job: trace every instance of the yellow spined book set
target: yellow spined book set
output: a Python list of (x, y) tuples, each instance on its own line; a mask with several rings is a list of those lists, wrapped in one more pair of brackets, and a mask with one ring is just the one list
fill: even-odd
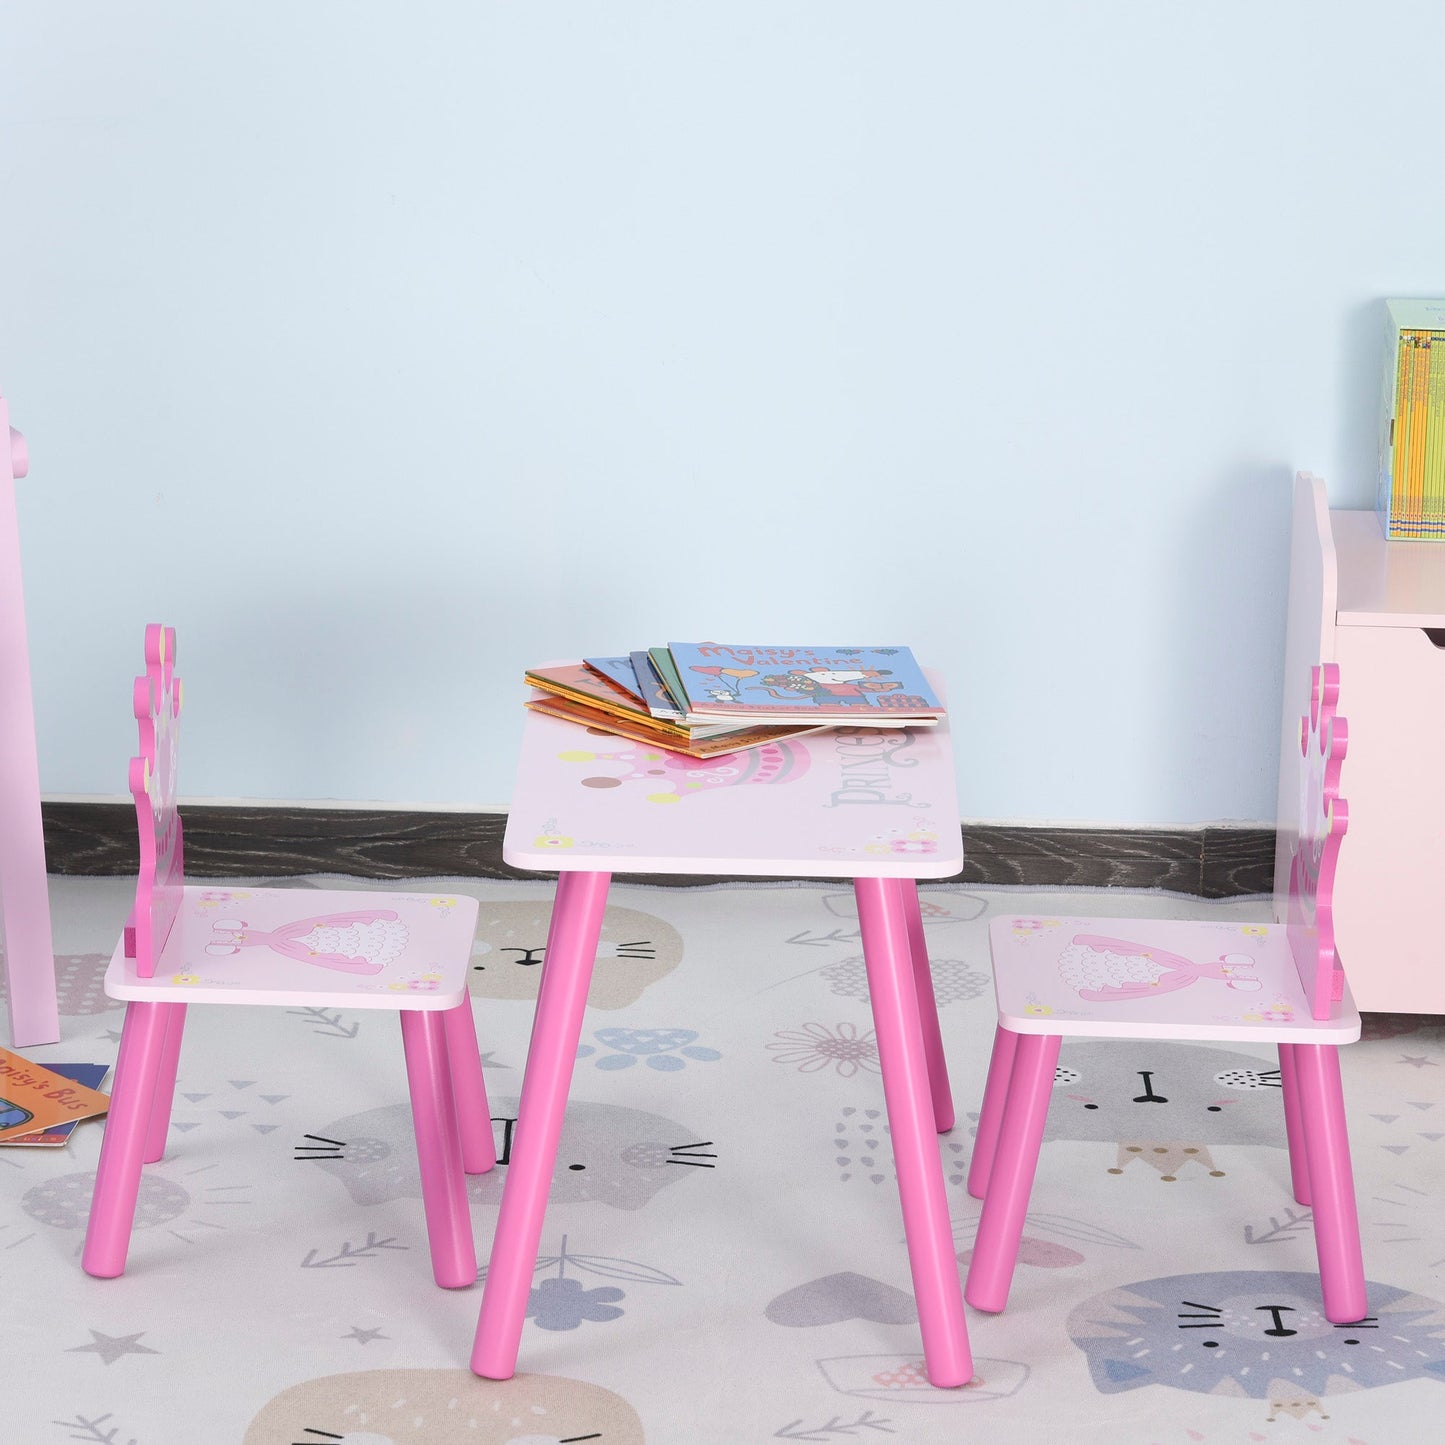
[(1386, 536), (1391, 539), (1445, 541), (1445, 300), (1392, 300), (1387, 302), (1387, 341), (1382, 399), (1381, 458), (1377, 504)]

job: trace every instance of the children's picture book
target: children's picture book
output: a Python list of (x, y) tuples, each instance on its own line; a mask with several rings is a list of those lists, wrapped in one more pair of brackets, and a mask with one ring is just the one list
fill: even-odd
[(57, 1124), (78, 1121), (107, 1111), (109, 1102), (108, 1095), (0, 1047), (0, 1143), (6, 1143), (15, 1136), (45, 1132)]
[(605, 713), (563, 696), (548, 695), (529, 699), (526, 705), (529, 709), (671, 752), (698, 759), (710, 759), (747, 750), (819, 730), (823, 725), (730, 727), (711, 732), (703, 728), (701, 735), (686, 728), (647, 719), (626, 718)]
[[(5, 1147), (63, 1147), (81, 1119), (70, 1119), (35, 1133), (15, 1135), (0, 1141)], [(51, 1072), (96, 1090), (109, 1071), (109, 1065), (101, 1063), (51, 1063), (46, 1066)]]
[(523, 679), (533, 687), (586, 701), (591, 706), (623, 715), (650, 716), (641, 700), (626, 692), (587, 664), (578, 662), (527, 669)]
[(681, 720), (684, 715), (683, 707), (669, 692), (652, 659), (648, 650), (638, 650), (629, 654), (642, 689), (645, 703), (653, 717), (666, 720)]
[(583, 659), (584, 665), (613, 683), (640, 703), (645, 703), (641, 685), (638, 681), (637, 674), (629, 656), (614, 657), (589, 657)]
[(648, 654), (656, 673), (660, 677), (665, 691), (677, 708), (681, 710), (685, 718), (689, 710), (686, 693), (668, 648), (662, 647), (648, 648)]
[(584, 663), (568, 663), (530, 669), (525, 674), (525, 681), (535, 688), (584, 705), (594, 712), (649, 724), (663, 723), (673, 728), (680, 738), (707, 736), (734, 730), (750, 721), (709, 719), (694, 729), (681, 722), (655, 719), (642, 702), (628, 694), (623, 694), (613, 683), (599, 676)]
[(668, 647), (690, 719), (744, 717), (759, 722), (793, 722), (811, 719), (871, 727), (932, 725), (945, 715), (945, 708), (928, 683), (909, 648), (902, 646), (831, 646), (733, 645), (671, 642)]

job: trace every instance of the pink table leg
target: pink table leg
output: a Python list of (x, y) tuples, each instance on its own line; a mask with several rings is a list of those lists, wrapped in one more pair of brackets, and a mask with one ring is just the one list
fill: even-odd
[(108, 1278), (120, 1275), (124, 1269), (132, 1230), (155, 1089), (155, 1080), (164, 1045), (167, 1017), (162, 1005), (132, 1002), (127, 1005), (82, 1256), (83, 1270), (95, 1277)]
[(936, 1387), (967, 1385), (973, 1374), (960, 1282), (937, 1139), (934, 1099), (909, 941), (906, 890), (902, 880), (858, 878), (855, 883), (866, 968), (910, 1262), (928, 1377)]
[(945, 1134), (954, 1127), (955, 1115), (941, 1033), (924, 929), (916, 884), (913, 880), (905, 880), (902, 887), (907, 918), (908, 938), (920, 1019), (927, 1059), (936, 1130)]
[(1309, 1141), (1307, 1152), (1309, 1183), (1325, 1314), (1335, 1324), (1353, 1323), (1366, 1317), (1367, 1306), (1356, 1202), (1337, 1049), (1331, 1045), (1294, 1045), (1302, 1128)]
[(477, 1263), (470, 1222), (444, 1020), (441, 1012), (402, 1010), (400, 1016), (426, 1218), (435, 1282), (444, 1289), (470, 1286), (477, 1278)]
[(513, 1376), (537, 1259), (545, 1212), (610, 880), (609, 873), (565, 872), (560, 877), (542, 967), (542, 975), (509, 1165), (485, 1281), (471, 1364), (474, 1374), (500, 1380)]
[(453, 1092), (456, 1104), (464, 1170), (468, 1174), (486, 1173), (496, 1165), (495, 1143), (471, 1004), (469, 997), (461, 1005), (444, 1013)]
[(165, 1014), (165, 1035), (158, 1066), (143, 1162), (154, 1163), (164, 1156), (185, 1021), (187, 1005), (179, 1003), (156, 1004)]
[(970, 1306), (995, 1313), (1004, 1309), (1015, 1268), (1053, 1086), (1061, 1040), (1058, 1036), (1019, 1035), (1015, 1044), (1013, 1065), (965, 1290)]
[(41, 811), (37, 757), (14, 484), (14, 478), (25, 476), (29, 466), (22, 436), (8, 426), (8, 406), (0, 396), (0, 912), (3, 918), (11, 1043), (17, 1048), (59, 1041), (60, 1036)]
[(1308, 1147), (1301, 1120), (1298, 1083), (1295, 1067), (1294, 1045), (1281, 1043), (1278, 1047), (1281, 1075), (1281, 1082), (1293, 1195), (1298, 1203), (1308, 1206), (1310, 1201), (1308, 1162)]
[(1004, 1107), (1008, 1092), (1018, 1035), (997, 1025), (967, 1182), (967, 1191), (973, 1197), (981, 1200), (986, 1197)]

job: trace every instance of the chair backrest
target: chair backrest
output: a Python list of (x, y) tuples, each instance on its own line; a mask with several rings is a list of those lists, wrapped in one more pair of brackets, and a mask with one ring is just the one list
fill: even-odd
[(139, 977), (151, 977), (180, 907), (183, 875), (182, 823), (176, 808), (176, 759), (182, 692), (180, 679), (175, 675), (175, 633), (173, 628), (151, 623), (145, 633), (146, 674), (135, 679), (133, 694), (134, 713), (138, 723), (140, 753), (129, 762), (129, 785), (136, 807), (140, 849), (140, 862), (134, 910), (125, 934), (127, 955), (135, 958)]
[(1339, 665), (1325, 662), (1312, 668), (1309, 712), (1300, 719), (1300, 747), (1298, 831), (1290, 867), (1287, 925), (1294, 960), (1314, 1019), (1329, 1019), (1333, 1004), (1343, 998), (1344, 977), (1335, 941), (1332, 898), (1339, 847), (1348, 825), (1348, 806), (1339, 795), (1340, 772), (1347, 746), (1347, 723), (1335, 713), (1339, 690)]

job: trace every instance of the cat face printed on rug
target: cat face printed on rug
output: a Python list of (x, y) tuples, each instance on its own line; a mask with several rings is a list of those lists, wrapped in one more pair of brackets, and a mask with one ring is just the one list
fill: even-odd
[[(124, 1003), (108, 998), (104, 992), (104, 974), (111, 958), (108, 954), (87, 953), (54, 956), (58, 1010), (60, 1015), (68, 1017), (92, 1015), (123, 1009)], [(0, 1000), (9, 999), (4, 970), (0, 968)]]
[(1209, 1150), (1219, 1144), (1266, 1145), (1283, 1149), (1286, 1145), (1277, 1061), (1195, 1043), (1125, 1040), (1096, 1043), (1067, 1040), (1061, 1053), (1045, 1129), (1044, 1142), (1055, 1140), (1114, 1142), (1119, 1147), (1110, 1173), (1120, 1173), (1132, 1163), (1147, 1164), (1167, 1182), (1198, 1175), (1222, 1176)]
[[(661, 1189), (714, 1163), (700, 1151), (711, 1148), (703, 1136), (656, 1114), (625, 1107), (572, 1100), (567, 1106), (548, 1205), (597, 1201), (625, 1211), (640, 1209)], [(403, 1198), (422, 1197), (410, 1105), (397, 1103), (329, 1122), (314, 1132), (343, 1143), (338, 1159), (317, 1159), (317, 1167), (341, 1180), (356, 1204), (372, 1205)], [(471, 1200), (492, 1208), (499, 1207), (518, 1100), (492, 1099), (499, 1168), (467, 1178)]]
[[(552, 912), (552, 901), (494, 902), (482, 901), (469, 974), (470, 990), (475, 997), (535, 1000)], [(638, 1000), (647, 986), (674, 970), (682, 960), (682, 937), (674, 927), (658, 917), (631, 908), (608, 906), (605, 911), (588, 999), (590, 1007), (608, 1010), (624, 1007)]]
[(1270, 1400), (1271, 1414), (1309, 1412), (1322, 1396), (1362, 1390), (1413, 1378), (1445, 1378), (1445, 1309), (1437, 1300), (1370, 1281), (1366, 1293), (1373, 1315), (1356, 1324), (1334, 1325), (1323, 1316), (1317, 1275), (1300, 1272), (1239, 1271), (1172, 1276), (1138, 1282), (1094, 1296), (1071, 1311), (1066, 1325), (1071, 1339), (1086, 1354), (1095, 1388), (1108, 1395), (1156, 1384), (1207, 1394)]
[(351, 1445), (557, 1445), (564, 1441), (586, 1440), (597, 1445), (644, 1445), (642, 1421), (627, 1400), (600, 1386), (556, 1376), (520, 1374), (505, 1382), (483, 1380), (461, 1369), (389, 1369), (328, 1375), (293, 1385), (271, 1399), (252, 1420), (241, 1445), (266, 1445), (305, 1440)]

